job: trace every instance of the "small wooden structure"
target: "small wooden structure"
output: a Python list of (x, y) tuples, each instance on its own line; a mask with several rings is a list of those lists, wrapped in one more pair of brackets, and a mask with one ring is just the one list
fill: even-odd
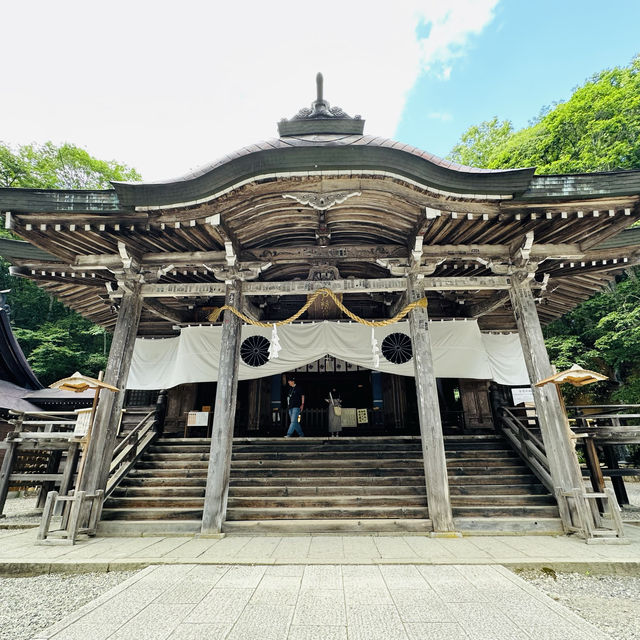
[[(640, 260), (640, 229), (628, 229), (640, 216), (640, 170), (563, 176), (535, 175), (535, 169), (490, 170), (459, 166), (405, 144), (363, 133), (364, 121), (328, 104), (319, 76), (316, 100), (279, 126), (279, 137), (243, 148), (175, 181), (136, 184), (114, 183), (112, 189), (87, 191), (0, 189), (0, 210), (6, 214), (7, 226), (41, 251), (37, 257), (23, 258), (14, 247), (12, 274), (28, 277), (69, 306), (114, 332), (105, 381), (125, 390), (137, 337), (176, 337), (184, 325), (206, 323), (211, 309), (226, 304), (268, 324), (289, 317), (319, 288), (329, 288), (360, 316), (371, 319), (390, 318), (408, 303), (426, 296), (429, 305), (410, 311), (408, 336), (413, 346), (414, 378), (430, 519), (435, 533), (454, 533), (441, 419), (428, 320), (469, 318), (485, 331), (518, 332), (531, 384), (552, 374), (540, 326), (564, 314)], [(242, 321), (228, 310), (224, 312), (202, 533), (220, 533), (225, 521), (237, 397)], [(566, 493), (582, 485), (580, 470), (555, 389), (534, 386), (533, 393), (552, 486)], [(101, 398), (80, 490), (92, 494), (107, 487), (124, 392)], [(319, 307), (308, 310), (318, 319), (324, 311)], [(250, 397), (263, 397), (257, 384)]]
[[(92, 494), (88, 494), (83, 491), (72, 492), (68, 495), (60, 496), (56, 491), (48, 492), (41, 521), (36, 538), (36, 544), (65, 544), (74, 545), (79, 535), (85, 535), (89, 537), (95, 536), (104, 498), (104, 491), (99, 490)], [(62, 516), (59, 529), (51, 529), (53, 517), (59, 507), (62, 507), (61, 512)]]

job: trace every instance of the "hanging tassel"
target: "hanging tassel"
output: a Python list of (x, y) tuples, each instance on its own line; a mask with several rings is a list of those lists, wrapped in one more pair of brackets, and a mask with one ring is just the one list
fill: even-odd
[(375, 336), (374, 328), (371, 326), (371, 342), (372, 348), (373, 362), (374, 368), (378, 368), (380, 364), (380, 351), (378, 346), (378, 342)]
[(278, 359), (281, 348), (275, 322), (272, 326), (272, 332), (270, 344), (269, 349), (269, 360)]

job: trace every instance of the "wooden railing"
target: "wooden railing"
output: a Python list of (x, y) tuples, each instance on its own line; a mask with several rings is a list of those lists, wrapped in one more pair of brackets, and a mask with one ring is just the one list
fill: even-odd
[(499, 425), (504, 434), (524, 460), (535, 473), (550, 492), (554, 494), (554, 488), (543, 442), (539, 434), (537, 418), (533, 415), (531, 409), (523, 410), (513, 407), (502, 407)]
[(110, 467), (110, 474), (105, 493), (105, 498), (109, 496), (131, 469), (158, 434), (157, 425), (157, 415), (155, 410), (147, 413), (134, 428), (129, 431), (116, 447)]
[(640, 444), (640, 405), (597, 405), (571, 406), (567, 407), (571, 426), (576, 431), (587, 433), (598, 442), (610, 444)]
[(603, 491), (605, 486), (605, 478), (610, 477), (618, 503), (622, 505), (629, 505), (629, 499), (624, 482), (624, 477), (640, 476), (640, 468), (627, 464), (621, 465), (621, 445), (640, 444), (640, 404), (628, 405), (580, 405), (567, 407), (571, 427), (576, 434), (578, 441), (584, 448), (585, 459), (594, 491)]

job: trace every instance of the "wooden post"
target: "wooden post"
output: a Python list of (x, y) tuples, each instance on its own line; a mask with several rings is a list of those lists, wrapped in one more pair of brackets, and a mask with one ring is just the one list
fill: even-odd
[[(213, 534), (220, 533), (226, 515), (236, 404), (239, 360), (241, 337), (241, 320), (229, 311), (225, 311), (222, 329), (218, 375), (212, 430), (211, 445), (202, 526), (202, 534)], [(242, 304), (241, 282), (235, 281), (227, 286), (225, 304), (240, 308)]]
[[(629, 499), (624, 482), (624, 478), (621, 476), (611, 476), (611, 480), (617, 500), (619, 505), (629, 505)], [(619, 464), (616, 445), (602, 445), (606, 465), (609, 470), (619, 470)]]
[[(60, 465), (62, 457), (62, 451), (58, 450), (53, 450), (49, 452), (49, 457), (45, 473), (48, 474), (57, 474), (60, 469)], [(36, 509), (44, 508), (46, 497), (50, 491), (54, 490), (56, 482), (54, 481), (44, 481), (41, 485), (36, 506)]]
[(261, 379), (254, 379), (249, 381), (248, 400), (248, 415), (246, 427), (248, 431), (255, 431), (259, 430), (261, 399)]
[(584, 490), (582, 477), (578, 461), (570, 435), (569, 425), (563, 410), (554, 384), (537, 387), (533, 384), (553, 374), (535, 304), (528, 279), (522, 275), (515, 275), (511, 280), (510, 296), (528, 373), (532, 386), (536, 411), (554, 486), (566, 492), (576, 489)]
[(2, 517), (6, 500), (8, 494), (10, 482), (10, 478), (17, 455), (17, 450), (18, 444), (12, 440), (7, 440), (7, 446), (0, 471), (0, 517)]
[[(68, 449), (62, 478), (60, 484), (59, 495), (63, 496), (68, 495), (69, 491), (72, 487), (80, 451), (80, 446), (78, 442), (71, 442)], [(58, 501), (55, 506), (54, 515), (61, 515), (63, 508), (63, 502)]]
[[(435, 533), (451, 532), (455, 530), (451, 508), (443, 433), (440, 415), (436, 382), (433, 365), (430, 336), (428, 328), (428, 314), (426, 308), (419, 307), (410, 312), (409, 320), (413, 349), (413, 355), (417, 398), (429, 515)], [(420, 287), (420, 281), (414, 274), (407, 278), (408, 300), (412, 302), (424, 297), (424, 289)]]
[(141, 313), (142, 301), (139, 282), (130, 282), (121, 301), (105, 374), (105, 382), (117, 387), (120, 391), (116, 393), (110, 391), (102, 393), (96, 410), (95, 418), (85, 456), (82, 477), (79, 481), (79, 488), (88, 493), (94, 493), (98, 490), (105, 490), (109, 474), (109, 468), (113, 455), (121, 411), (123, 406), (126, 386)]

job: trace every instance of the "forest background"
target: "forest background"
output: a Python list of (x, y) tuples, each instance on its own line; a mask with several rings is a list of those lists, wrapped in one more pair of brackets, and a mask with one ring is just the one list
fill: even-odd
[[(527, 127), (516, 131), (510, 121), (493, 119), (468, 128), (447, 158), (462, 164), (485, 168), (537, 167), (537, 174), (548, 174), (640, 169), (640, 55), (628, 65), (597, 73), (574, 91), (569, 100), (546, 107)], [(609, 375), (609, 381), (592, 386), (579, 398), (571, 387), (567, 401), (594, 401), (620, 403), (640, 403), (640, 269), (632, 267), (605, 291), (598, 293), (568, 314), (545, 328), (546, 344), (553, 362), (560, 370), (574, 363)], [(7, 262), (0, 259), (0, 288), (12, 290), (8, 297), (14, 331), (33, 369), (44, 385), (77, 370), (92, 376), (105, 367), (110, 338), (106, 332), (62, 305), (30, 281), (10, 276)], [(109, 180), (141, 180), (140, 174), (120, 162), (98, 160), (74, 145), (26, 145), (15, 148), (0, 143), (0, 186), (38, 188), (110, 188)], [(1, 231), (2, 235), (13, 237), (8, 231)]]

